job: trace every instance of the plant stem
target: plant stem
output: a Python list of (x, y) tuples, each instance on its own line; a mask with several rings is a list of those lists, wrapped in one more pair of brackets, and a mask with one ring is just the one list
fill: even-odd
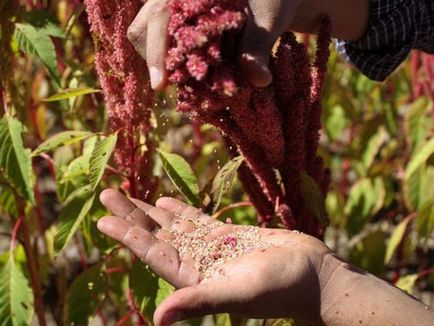
[(19, 215), (22, 220), (21, 229), (22, 234), (23, 238), (23, 244), (25, 252), (27, 265), (29, 271), (34, 298), (35, 306), (35, 310), (40, 326), (46, 326), (45, 313), (40, 281), (39, 276), (36, 260), (35, 261), (36, 256), (34, 254), (32, 249), (30, 237), (30, 233), (25, 215), (22, 201), (17, 197), (17, 201), (19, 209)]

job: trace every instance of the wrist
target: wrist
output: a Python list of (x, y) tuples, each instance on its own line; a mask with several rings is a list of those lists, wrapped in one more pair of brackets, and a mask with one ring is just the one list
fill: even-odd
[(349, 296), (349, 286), (353, 283), (358, 281), (358, 278), (362, 277), (363, 272), (356, 267), (352, 266), (336, 257), (334, 253), (329, 253), (324, 256), (319, 274), (320, 290), (320, 319), (323, 324), (328, 325), (333, 325), (339, 312), (339, 309), (342, 305), (340, 301)]

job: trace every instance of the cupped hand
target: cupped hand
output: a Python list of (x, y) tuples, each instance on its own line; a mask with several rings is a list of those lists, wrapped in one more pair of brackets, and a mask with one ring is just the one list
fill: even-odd
[[(321, 293), (333, 271), (329, 268), (324, 268), (325, 257), (331, 256), (330, 251), (321, 241), (304, 234), (284, 230), (257, 228), (261, 243), (268, 245), (224, 262), (213, 274), (206, 277), (197, 269), (197, 262), (190, 253), (181, 256), (172, 240), (175, 235), (192, 234), (200, 225), (213, 225), (210, 232), (204, 236), (205, 241), (209, 242), (245, 231), (247, 227), (221, 223), (197, 209), (173, 198), (163, 197), (153, 206), (136, 199), (128, 199), (117, 191), (109, 189), (101, 193), (100, 200), (114, 215), (105, 217), (99, 220), (98, 227), (101, 232), (122, 243), (130, 249), (157, 274), (175, 286), (177, 290), (159, 305), (155, 313), (154, 320), (156, 325), (169, 325), (175, 321), (213, 313), (227, 312), (253, 318), (270, 318), (293, 317), (319, 323)], [(199, 250), (194, 245), (192, 250)]]
[[(248, 21), (239, 47), (240, 69), (245, 78), (255, 86), (262, 87), (269, 85), (272, 78), (268, 66), (271, 49), (279, 36), (288, 30), (295, 17), (297, 11), (303, 0), (250, 0)], [(147, 62), (150, 74), (152, 88), (159, 90), (163, 89), (167, 84), (168, 74), (165, 65), (165, 61), (168, 45), (168, 26), (170, 18), (168, 10), (168, 0), (147, 0), (128, 30), (128, 37), (135, 48)]]

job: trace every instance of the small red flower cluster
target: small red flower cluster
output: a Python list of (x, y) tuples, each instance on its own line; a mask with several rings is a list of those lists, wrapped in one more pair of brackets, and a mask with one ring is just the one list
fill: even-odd
[[(412, 54), (412, 69), (413, 91), (413, 99), (416, 99), (423, 94), (429, 98), (434, 102), (434, 55), (415, 51)], [(431, 110), (434, 117), (434, 105)]]
[(224, 133), (229, 149), (234, 145), (244, 157), (246, 164), (239, 169), (239, 177), (257, 210), (260, 224), (270, 223), (276, 213), (287, 228), (298, 229), (320, 237), (325, 229), (309, 211), (302, 197), (300, 172), (305, 171), (314, 179), (325, 194), (329, 183), (329, 174), (317, 152), (319, 140), (321, 110), (320, 99), (329, 54), (330, 24), (327, 20), (320, 32), (315, 63), (311, 64), (305, 46), (299, 43), (291, 32), (283, 35), (276, 52), (271, 59), (271, 68), (273, 75), (273, 84), (265, 88), (256, 88), (248, 84), (238, 73), (236, 68), (237, 56), (237, 43), (246, 19), (247, 0), (207, 0), (193, 1), (169, 0), (171, 18), (169, 33), (171, 38), (167, 66), (170, 73), (170, 81), (178, 86), (178, 111), (188, 112), (201, 121), (215, 125)]
[(145, 198), (151, 193), (155, 183), (150, 176), (153, 145), (150, 139), (151, 126), (150, 122), (151, 112), (150, 108), (153, 102), (153, 95), (148, 78), (146, 64), (127, 39), (127, 29), (142, 5), (141, 0), (108, 0), (85, 0), (86, 9), (96, 49), (95, 58), (96, 67), (109, 111), (109, 123), (112, 131), (118, 131), (118, 141), (115, 156), (118, 170), (127, 177), (127, 181), (123, 183), (123, 188), (133, 196), (138, 196)]

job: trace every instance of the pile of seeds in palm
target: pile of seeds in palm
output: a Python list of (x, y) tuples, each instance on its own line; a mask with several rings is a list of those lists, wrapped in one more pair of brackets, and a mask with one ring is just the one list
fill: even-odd
[(230, 234), (226, 234), (207, 241), (206, 237), (212, 234), (214, 230), (224, 225), (224, 223), (217, 221), (208, 224), (197, 219), (185, 217), (180, 218), (194, 225), (194, 230), (190, 232), (171, 230), (167, 230), (172, 236), (169, 243), (179, 251), (179, 259), (182, 260), (184, 256), (189, 255), (192, 257), (195, 263), (195, 268), (200, 272), (203, 279), (209, 278), (224, 264), (236, 258), (257, 250), (271, 248), (271, 244), (263, 241), (260, 236), (258, 227), (250, 226), (237, 226), (234, 233)]

